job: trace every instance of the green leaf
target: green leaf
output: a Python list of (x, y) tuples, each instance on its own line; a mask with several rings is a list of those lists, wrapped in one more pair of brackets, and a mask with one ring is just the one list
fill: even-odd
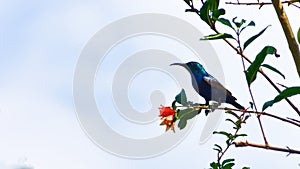
[(274, 100), (271, 100), (267, 102), (265, 102), (262, 108), (262, 112), (263, 111), (267, 108), (273, 106), (273, 104), (281, 101), (282, 100), (295, 95), (300, 94), (300, 86), (296, 86), (298, 87), (291, 87), (284, 90), (275, 97)]
[(249, 86), (256, 78), (257, 73), (259, 69), (259, 68), (265, 59), (265, 57), (269, 54), (275, 54), (276, 57), (280, 56), (276, 53), (277, 51), (274, 47), (270, 46), (265, 46), (262, 51), (258, 54), (253, 62), (248, 68), (246, 72), (246, 78)]
[(250, 167), (244, 167), (241, 169), (250, 169)]
[(217, 132), (219, 131), (214, 131), (213, 134), (217, 134), (224, 135), (229, 139), (231, 139), (233, 135), (230, 133), (228, 133), (224, 131), (221, 131)]
[(252, 21), (246, 26), (255, 26), (255, 22), (253, 21)]
[(205, 36), (202, 38), (200, 39), (203, 40), (211, 40), (222, 39), (229, 38), (233, 39), (235, 38), (231, 35), (226, 33), (218, 33), (220, 34), (216, 34)]
[[(206, 0), (201, 8), (199, 12), (200, 12), (200, 18), (204, 21), (210, 26), (212, 26), (213, 25), (212, 20), (214, 17), (218, 18), (221, 15), (225, 14), (225, 10), (223, 9), (218, 10), (219, 2), (219, 0)], [(212, 13), (212, 18), (211, 16)], [(216, 20), (215, 18), (214, 21)], [(218, 17), (216, 17), (217, 15)]]
[(235, 159), (226, 159), (222, 162), (222, 166), (223, 166), (228, 163), (231, 162), (235, 161)]
[(231, 25), (230, 21), (224, 18), (219, 18), (218, 21), (224, 25), (225, 25), (233, 29), (234, 30), (233, 26)]
[(265, 31), (270, 25), (269, 25), (257, 34), (248, 39), (244, 44), (243, 50), (244, 49), (245, 50), (247, 46), (251, 44), (255, 39), (262, 35)]
[(212, 167), (212, 169), (218, 169), (220, 165), (219, 163), (213, 162), (211, 164), (210, 162), (210, 167)]
[(212, 148), (215, 150), (219, 152), (219, 153), (223, 151), (221, 146), (217, 144), (213, 145), (217, 148)]
[(186, 9), (185, 12), (198, 12), (198, 10), (196, 9)]
[(238, 29), (239, 28), (246, 22), (246, 20), (242, 19), (240, 22), (234, 21), (238, 18), (236, 17), (235, 16), (232, 20), (232, 21)]
[(255, 26), (255, 22), (253, 21), (251, 21), (248, 25), (243, 27), (240, 32), (240, 33), (246, 28), (250, 26)]
[(223, 9), (217, 9), (213, 11), (212, 16), (213, 21), (219, 20), (218, 19), (220, 16), (225, 14), (225, 10)]
[(209, 0), (205, 1), (205, 2), (201, 8), (199, 12), (200, 12), (200, 18), (210, 26), (212, 26), (210, 15), (209, 16), (210, 10), (209, 12), (210, 8), (210, 0)]
[(238, 119), (240, 119), (240, 118), (237, 114), (230, 110), (226, 111), (225, 113), (232, 115)]
[(251, 115), (246, 115), (244, 119), (245, 122), (250, 116)]
[(224, 121), (228, 121), (234, 124), (235, 126), (235, 122), (231, 119), (227, 119)]
[(198, 110), (196, 110), (192, 108), (188, 108), (188, 109), (181, 110), (178, 114), (179, 124), (178, 122), (178, 127), (181, 129), (185, 128), (187, 124), (187, 120), (191, 119), (197, 115), (198, 115)]
[(226, 165), (221, 168), (223, 169), (232, 169), (232, 167), (236, 164), (232, 163), (230, 163), (226, 164)]
[(219, 6), (219, 0), (207, 0), (210, 6), (209, 10), (210, 9), (212, 11), (217, 10)]
[(249, 102), (251, 108), (252, 110), (254, 106), (253, 102)]
[(183, 88), (179, 94), (175, 96), (175, 101), (181, 104), (182, 105), (187, 105), (187, 99), (186, 94), (184, 89)]
[(262, 108), (262, 112), (263, 111), (269, 107), (273, 106), (274, 102), (274, 100), (270, 100), (270, 101), (265, 102)]
[(234, 136), (235, 138), (240, 137), (244, 137), (248, 135), (246, 134), (237, 134)]
[(241, 128), (241, 125), (242, 121), (243, 120), (239, 119), (235, 122), (235, 124), (237, 128)]
[(260, 65), (271, 70), (277, 73), (283, 77), (285, 80), (285, 76), (278, 70), (270, 65), (266, 64), (264, 64)]
[(183, 119), (185, 120), (181, 119), (180, 120), (178, 123), (178, 126), (180, 129), (181, 130), (185, 128), (187, 124), (187, 120)]
[(300, 29), (299, 27), (297, 34), (297, 38), (299, 45), (300, 43)]

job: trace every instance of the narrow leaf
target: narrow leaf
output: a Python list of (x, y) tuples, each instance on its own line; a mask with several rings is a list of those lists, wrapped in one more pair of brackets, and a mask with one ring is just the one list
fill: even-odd
[(230, 163), (226, 164), (226, 165), (221, 168), (223, 169), (232, 169), (232, 167), (236, 164), (232, 163)]
[(222, 39), (229, 38), (233, 39), (235, 38), (231, 35), (226, 33), (218, 33), (220, 34), (216, 34), (205, 36), (202, 38), (200, 39), (203, 40), (211, 40)]
[(231, 162), (236, 161), (233, 159), (226, 159), (222, 162), (222, 166), (223, 166), (228, 163)]
[(240, 137), (244, 137), (248, 135), (246, 134), (237, 134), (236, 133), (235, 138)]
[(224, 113), (230, 114), (237, 118), (237, 119), (241, 119), (240, 118), (237, 114), (230, 110), (229, 110)]
[(218, 148), (215, 148), (213, 149), (219, 152), (222, 152), (223, 151), (221, 146), (217, 144), (213, 145)]
[(248, 68), (246, 72), (246, 78), (249, 86), (256, 78), (257, 73), (259, 69), (259, 68), (265, 59), (265, 57), (269, 54), (275, 54), (275, 56), (278, 56), (276, 52), (278, 51), (273, 47), (271, 46), (265, 46), (262, 51), (258, 54), (253, 62)]
[(283, 77), (285, 80), (285, 76), (278, 70), (270, 65), (266, 64), (262, 64), (261, 66), (265, 67), (277, 73)]
[(214, 131), (213, 134), (217, 134), (224, 135), (228, 138), (231, 139), (232, 138), (232, 134), (230, 133), (228, 133), (224, 131), (218, 131), (220, 132)]
[(232, 21), (238, 29), (239, 28), (246, 22), (246, 20), (242, 19), (240, 22), (234, 21), (238, 18), (236, 17), (235, 16), (232, 20)]
[(244, 49), (245, 51), (245, 48), (249, 45), (257, 38), (262, 35), (265, 31), (270, 25), (269, 25), (257, 34), (248, 39), (244, 44), (243, 50)]
[(291, 87), (284, 90), (275, 97), (274, 100), (270, 100), (270, 101), (264, 103), (262, 110), (263, 111), (267, 108), (273, 106), (273, 104), (281, 101), (282, 100), (295, 95), (300, 94), (300, 86), (296, 86), (298, 87)]
[(250, 26), (255, 26), (255, 22), (253, 21), (251, 21), (248, 25), (243, 27), (240, 32), (240, 33), (246, 28)]
[(234, 121), (230, 119), (226, 119), (225, 121), (228, 121), (234, 124), (235, 125), (236, 125)]
[(212, 25), (209, 13), (209, 9), (210, 3), (209, 5), (210, 1), (208, 0), (206, 1), (205, 2), (201, 8), (199, 12), (200, 12), (200, 18), (210, 26)]
[(207, 0), (209, 4), (209, 7), (210, 11), (213, 11), (218, 9), (219, 5), (219, 0)]
[(255, 26), (255, 22), (253, 21), (252, 21), (246, 26)]
[(300, 94), (300, 86), (296, 86), (298, 87), (291, 87), (284, 90), (277, 96), (275, 97), (274, 101), (275, 103), (280, 101), (288, 97), (294, 96), (295, 95)]
[(219, 18), (218, 21), (224, 25), (225, 25), (233, 29), (234, 30), (233, 26), (231, 25), (230, 21), (224, 18)]
[(262, 108), (262, 112), (263, 111), (269, 107), (273, 106), (274, 102), (274, 100), (270, 100), (270, 101), (265, 102)]

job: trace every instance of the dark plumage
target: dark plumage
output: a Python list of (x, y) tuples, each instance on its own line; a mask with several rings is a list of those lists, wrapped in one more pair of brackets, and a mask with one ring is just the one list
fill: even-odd
[(206, 71), (202, 65), (200, 63), (196, 62), (190, 62), (186, 63), (174, 63), (170, 65), (178, 65), (183, 67), (187, 69), (190, 73), (192, 77), (192, 83), (193, 87), (197, 92), (200, 96), (204, 97), (206, 103), (204, 104), (208, 105), (210, 100), (217, 101), (215, 102), (222, 103), (228, 103), (239, 109), (243, 109), (245, 108), (238, 103), (237, 103), (235, 98), (230, 91), (229, 91), (215, 78), (208, 73)]

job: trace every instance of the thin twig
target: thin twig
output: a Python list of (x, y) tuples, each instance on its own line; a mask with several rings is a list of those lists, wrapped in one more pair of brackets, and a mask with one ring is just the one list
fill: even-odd
[[(219, 165), (221, 162), (221, 160), (222, 158), (228, 150), (229, 148), (234, 142), (236, 138), (235, 136), (234, 138), (230, 139), (229, 144), (228, 143), (224, 151), (218, 153), (218, 160), (217, 158)], [(239, 131), (241, 128), (242, 127), (237, 127), (235, 132), (234, 135), (237, 135)], [(242, 112), (244, 113), (239, 117), (242, 119), (246, 112)]]
[(278, 147), (267, 145), (260, 144), (250, 143), (246, 141), (247, 142), (236, 142), (234, 143), (236, 147), (247, 147), (247, 146), (259, 148), (270, 150), (285, 152), (289, 153), (290, 154), (300, 154), (300, 151), (298, 150), (290, 149), (289, 147), (285, 148)]
[[(243, 55), (243, 50), (241, 46), (240, 37), (240, 33), (239, 28), (236, 33), (237, 35), (237, 40), (239, 51), (239, 53), (241, 57), (243, 68), (243, 69), (245, 73), (245, 78), (246, 76), (246, 68), (243, 56), (242, 53)], [(260, 114), (257, 114), (257, 117), (259, 124), (262, 134), (265, 144), (268, 145), (268, 143), (265, 132), (264, 131), (262, 123), (260, 118)], [(251, 89), (251, 87), (249, 84), (247, 85), (251, 98), (252, 101), (256, 112), (258, 112), (258, 111), (254, 97), (253, 93)]]
[(294, 4), (290, 4), (293, 6), (300, 9), (300, 6)]
[[(276, 119), (279, 120), (292, 124), (298, 127), (300, 127), (300, 123), (297, 122), (288, 118), (287, 119), (285, 118), (280, 117), (269, 113), (263, 112), (247, 111), (245, 111), (245, 112), (253, 114), (259, 114), (265, 116), (271, 117)], [(228, 108), (224, 107), (226, 108), (218, 108), (216, 109), (223, 110), (238, 111), (244, 112), (244, 110), (236, 109), (232, 108)]]
[[(256, 5), (260, 6), (267, 5), (272, 5), (272, 2), (225, 2), (225, 4), (236, 5)], [(282, 1), (283, 4), (291, 4), (296, 2), (300, 2), (296, 0), (292, 0), (290, 1)]]

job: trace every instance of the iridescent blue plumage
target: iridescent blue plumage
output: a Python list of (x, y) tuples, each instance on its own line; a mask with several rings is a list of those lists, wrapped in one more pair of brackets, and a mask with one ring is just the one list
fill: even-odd
[(200, 63), (196, 62), (190, 62), (186, 63), (175, 63), (170, 65), (177, 65), (185, 67), (190, 73), (192, 77), (192, 83), (193, 87), (197, 92), (200, 95), (205, 98), (206, 104), (207, 106), (211, 100), (215, 101), (219, 103), (228, 103), (239, 109), (244, 109), (244, 107), (237, 103), (235, 98), (230, 91), (227, 90), (218, 80), (208, 73)]

